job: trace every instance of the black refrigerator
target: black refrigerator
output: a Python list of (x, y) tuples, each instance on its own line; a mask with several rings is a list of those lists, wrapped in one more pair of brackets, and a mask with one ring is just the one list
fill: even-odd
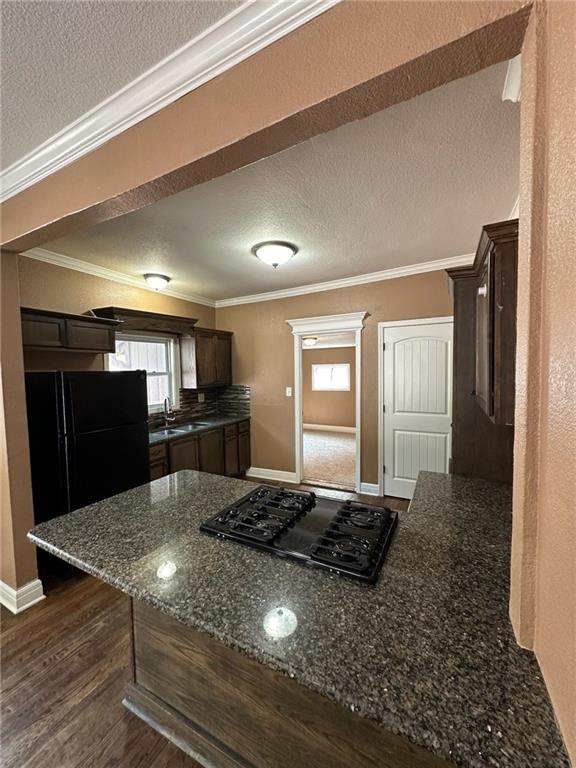
[(26, 374), (26, 394), (35, 522), (39, 523), (109, 497), (149, 481), (149, 458), (146, 371), (112, 372), (56, 372), (30, 372)]

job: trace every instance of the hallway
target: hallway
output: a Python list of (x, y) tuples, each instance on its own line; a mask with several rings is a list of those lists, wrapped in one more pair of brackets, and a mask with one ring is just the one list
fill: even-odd
[(303, 433), (304, 457), (304, 482), (310, 482), (314, 484), (334, 486), (340, 488), (353, 489), (355, 481), (355, 461), (356, 439), (354, 433), (324, 431), (304, 429)]

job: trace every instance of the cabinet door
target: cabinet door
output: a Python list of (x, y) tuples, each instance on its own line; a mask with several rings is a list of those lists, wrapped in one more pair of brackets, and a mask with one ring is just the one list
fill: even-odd
[(202, 333), (196, 336), (196, 356), (197, 386), (200, 387), (213, 385), (216, 381), (217, 372), (216, 365), (217, 353), (216, 340), (216, 336)]
[(216, 336), (216, 375), (217, 383), (221, 385), (230, 385), (232, 382), (231, 357), (231, 339), (229, 335)]
[(45, 317), (34, 315), (30, 315), (22, 314), (22, 339), (24, 347), (46, 347), (65, 348), (66, 344), (65, 320), (49, 316)]
[(102, 325), (98, 325), (93, 322), (72, 320), (66, 320), (67, 346), (72, 349), (75, 349), (99, 352), (115, 352), (115, 329)]
[(494, 326), (493, 401), (493, 418), (496, 424), (514, 425), (515, 389), (516, 324), (517, 268), (517, 241), (501, 244), (494, 261), (493, 278), (494, 292), (493, 322)]
[(240, 431), (238, 437), (238, 448), (239, 470), (239, 474), (245, 474), (248, 470), (251, 464), (250, 431)]
[(224, 456), (223, 433), (223, 429), (216, 429), (200, 434), (198, 438), (199, 468), (202, 471), (215, 474), (224, 474)]
[(150, 481), (163, 477), (168, 474), (168, 466), (166, 460), (159, 460), (161, 461), (151, 462), (150, 467)]
[(173, 472), (186, 469), (195, 470), (199, 470), (198, 443), (198, 438), (194, 437), (185, 440), (169, 443), (170, 471)]
[(234, 476), (239, 474), (239, 454), (238, 435), (233, 435), (235, 436), (225, 438), (224, 442), (225, 472), (226, 476)]
[(478, 403), (487, 415), (491, 417), (493, 412), (493, 329), (491, 307), (492, 298), (491, 281), (491, 257), (488, 257), (485, 267), (477, 284), (476, 297), (476, 360), (475, 383), (475, 396)]

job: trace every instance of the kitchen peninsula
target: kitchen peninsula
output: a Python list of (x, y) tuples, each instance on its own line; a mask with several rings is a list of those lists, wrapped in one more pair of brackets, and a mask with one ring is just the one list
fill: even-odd
[(134, 672), (124, 704), (203, 764), (224, 768), (293, 768), (304, 765), (316, 768), (429, 768), (447, 766), (518, 768), (565, 768), (569, 765), (535, 658), (516, 644), (508, 620), (511, 491), (506, 485), (422, 472), (409, 511), (402, 514), (376, 586), (365, 585), (201, 533), (199, 524), (257, 487), (251, 482), (184, 470), (37, 526), (29, 535), (32, 542), (128, 594), (132, 600)]

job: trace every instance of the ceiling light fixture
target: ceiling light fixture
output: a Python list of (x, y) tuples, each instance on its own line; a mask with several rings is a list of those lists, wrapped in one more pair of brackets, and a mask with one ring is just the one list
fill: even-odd
[(303, 345), (307, 347), (311, 347), (316, 345), (318, 340), (317, 337), (307, 337), (303, 338)]
[(148, 273), (143, 276), (149, 286), (151, 286), (154, 290), (159, 291), (165, 289), (169, 282), (170, 282), (170, 278), (164, 275), (152, 273)]
[(281, 241), (267, 241), (255, 245), (251, 250), (254, 255), (261, 261), (266, 264), (270, 265), (275, 268), (287, 262), (298, 252), (298, 248), (292, 243)]

